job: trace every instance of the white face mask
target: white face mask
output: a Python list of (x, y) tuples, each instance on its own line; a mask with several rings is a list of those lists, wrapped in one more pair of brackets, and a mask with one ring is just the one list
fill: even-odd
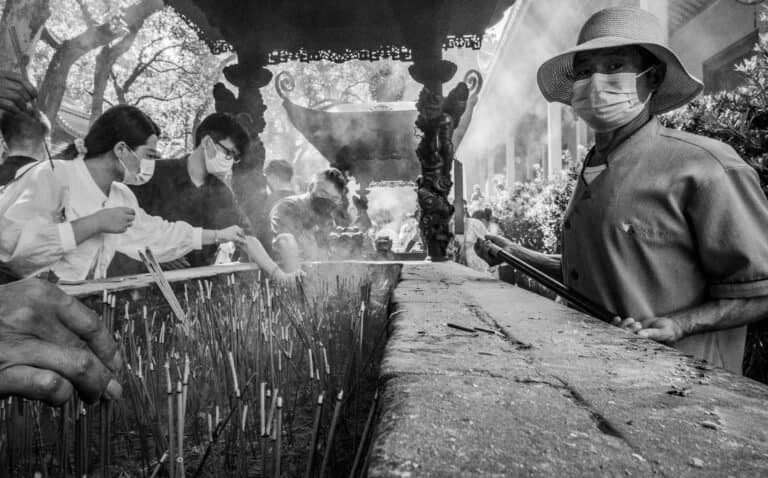
[(204, 142), (204, 150), (203, 148), (206, 169), (209, 174), (220, 177), (225, 177), (231, 173), (234, 161), (227, 156), (227, 154), (216, 145), (212, 138), (208, 137)]
[(612, 131), (625, 125), (640, 115), (653, 94), (649, 94), (645, 101), (640, 100), (637, 90), (637, 79), (649, 71), (652, 67), (638, 74), (632, 73), (619, 73), (607, 74), (595, 73), (589, 78), (575, 81), (573, 85), (573, 94), (571, 103), (577, 115), (583, 119), (591, 128), (600, 133)]
[(133, 151), (130, 153), (138, 160), (139, 168), (137, 172), (130, 171), (124, 162), (119, 157), (118, 160), (124, 169), (123, 183), (129, 185), (142, 185), (147, 183), (152, 178), (155, 168), (155, 160), (145, 159), (139, 159)]

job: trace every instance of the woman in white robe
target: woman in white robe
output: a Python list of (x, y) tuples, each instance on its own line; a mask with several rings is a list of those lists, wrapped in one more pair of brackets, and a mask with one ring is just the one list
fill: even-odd
[[(139, 207), (136, 197), (126, 184), (141, 184), (151, 177), (158, 154), (156, 150), (159, 128), (148, 116), (135, 107), (120, 105), (110, 109), (95, 121), (84, 141), (62, 152), (63, 160), (35, 163), (20, 171), (14, 180), (0, 192), (0, 217), (17, 226), (0, 230), (0, 260), (19, 276), (29, 277), (51, 269), (60, 279), (72, 281), (104, 277), (116, 250), (138, 260), (138, 252), (148, 247), (160, 263), (180, 258), (205, 244), (232, 241), (244, 244), (248, 250), (253, 249), (237, 225), (216, 231), (193, 227), (185, 222), (170, 222), (158, 217), (149, 215)], [(280, 270), (268, 256), (258, 264), (273, 274)]]

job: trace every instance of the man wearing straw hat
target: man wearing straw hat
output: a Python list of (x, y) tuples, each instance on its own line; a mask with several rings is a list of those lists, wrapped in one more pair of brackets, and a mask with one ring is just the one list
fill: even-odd
[[(538, 71), (538, 84), (545, 98), (572, 106), (597, 135), (564, 216), (562, 257), (532, 252), (495, 235), (487, 238), (618, 315), (614, 323), (643, 336), (667, 343), (718, 366), (740, 374), (747, 324), (768, 317), (768, 207), (754, 171), (730, 147), (715, 140), (662, 127), (655, 116), (686, 104), (700, 93), (703, 84), (689, 74), (676, 55), (667, 47), (661, 23), (649, 12), (634, 8), (610, 8), (595, 13), (582, 27), (577, 46), (545, 62)], [(478, 244), (479, 254), (488, 260), (487, 251)]]

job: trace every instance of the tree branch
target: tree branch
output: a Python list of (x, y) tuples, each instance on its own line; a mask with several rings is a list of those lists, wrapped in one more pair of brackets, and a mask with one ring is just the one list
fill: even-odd
[(84, 0), (75, 0), (79, 7), (81, 11), (82, 16), (88, 28), (96, 26), (96, 22), (85, 4)]
[(185, 96), (181, 94), (171, 97), (161, 97), (156, 95), (148, 94), (140, 96), (131, 103), (134, 106), (138, 106), (141, 101), (148, 100), (155, 100), (165, 102), (173, 101), (181, 99)]
[(55, 50), (59, 49), (61, 46), (61, 40), (54, 36), (54, 35), (47, 27), (43, 27), (41, 34), (41, 40)]

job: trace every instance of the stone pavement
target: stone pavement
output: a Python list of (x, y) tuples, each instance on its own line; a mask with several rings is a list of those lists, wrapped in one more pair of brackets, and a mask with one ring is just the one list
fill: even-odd
[[(532, 476), (768, 476), (768, 387), (709, 366), (652, 341), (642, 339), (512, 285), (494, 280), (454, 263), (405, 263), (394, 297), (393, 329), (382, 366), (382, 413), (374, 441), (369, 470), (371, 477)], [(494, 331), (470, 333), (445, 326), (446, 322)]]

